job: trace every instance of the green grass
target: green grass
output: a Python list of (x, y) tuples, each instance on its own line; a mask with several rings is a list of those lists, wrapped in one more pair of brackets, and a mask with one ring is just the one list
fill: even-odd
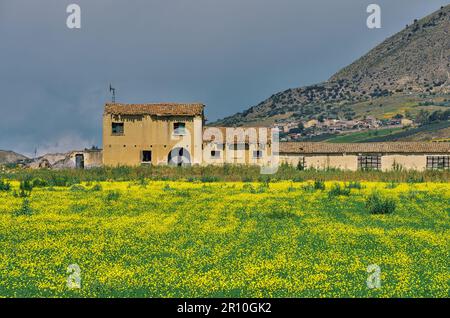
[(360, 181), (405, 182), (448, 182), (450, 178), (450, 171), (389, 171), (385, 172), (375, 171), (344, 171), (335, 169), (321, 170), (299, 170), (295, 167), (282, 164), (274, 175), (261, 175), (260, 167), (252, 166), (226, 165), (222, 166), (194, 166), (182, 168), (165, 166), (117, 167), (106, 167), (82, 170), (78, 169), (55, 170), (41, 169), (36, 170), (19, 168), (0, 171), (0, 180), (28, 180), (32, 184), (55, 186), (69, 186), (82, 182), (111, 181), (140, 181), (144, 183), (144, 179), (152, 180), (171, 181), (182, 180), (192, 182), (245, 181), (256, 181), (263, 182), (268, 181), (291, 180), (297, 182), (308, 180)]
[[(380, 119), (388, 119), (397, 114), (405, 114), (406, 111), (410, 112), (414, 117), (420, 110), (427, 110), (430, 112), (437, 110), (446, 110), (448, 107), (436, 105), (450, 98), (450, 94), (444, 94), (439, 96), (414, 94), (408, 95), (403, 95), (402, 94), (377, 98), (369, 101), (359, 102), (348, 106), (356, 112), (356, 118), (362, 118), (365, 116), (374, 116)], [(434, 100), (434, 104), (427, 106), (422, 106), (419, 104), (430, 101), (430, 100)]]
[(415, 137), (413, 136), (419, 136), (424, 133), (438, 132), (439, 130), (446, 129), (450, 127), (450, 121), (441, 121), (443, 122), (438, 122), (430, 124), (424, 125), (420, 127), (403, 130), (396, 133), (383, 136), (374, 136), (366, 140), (368, 142), (387, 142), (400, 141), (405, 138), (409, 138), (410, 139)]
[(383, 129), (373, 130), (358, 132), (342, 135), (332, 138), (325, 140), (326, 142), (333, 143), (349, 143), (364, 142), (375, 137), (382, 138), (383, 136), (392, 135), (402, 130), (402, 128), (390, 128), (388, 129)]
[(440, 130), (444, 131), (450, 127), (450, 121), (443, 121), (429, 124), (414, 128), (393, 128), (373, 130), (351, 133), (335, 136), (325, 136), (320, 140), (314, 140), (317, 141), (324, 141), (330, 143), (347, 143), (370, 142), (390, 142), (399, 141), (406, 139), (410, 141), (419, 138), (425, 134), (429, 134), (429, 140), (433, 139), (433, 134), (438, 135), (440, 134)]

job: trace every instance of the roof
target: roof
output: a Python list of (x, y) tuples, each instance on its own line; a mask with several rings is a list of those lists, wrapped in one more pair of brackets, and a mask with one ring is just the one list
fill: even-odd
[(110, 103), (105, 104), (104, 112), (105, 114), (118, 115), (144, 115), (167, 116), (202, 116), (205, 105), (198, 103), (166, 103), (144, 104), (128, 104)]
[(279, 150), (280, 153), (303, 154), (322, 154), (345, 153), (446, 153), (450, 154), (450, 142), (442, 142), (438, 143), (430, 142), (395, 142), (373, 143), (336, 143), (310, 142), (281, 142)]

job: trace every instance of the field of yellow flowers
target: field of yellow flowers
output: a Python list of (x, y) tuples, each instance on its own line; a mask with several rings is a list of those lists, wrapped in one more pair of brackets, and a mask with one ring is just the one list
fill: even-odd
[[(365, 182), (347, 189), (347, 193), (331, 193), (335, 184), (326, 181), (324, 189), (305, 182), (244, 183), (240, 182), (217, 182), (213, 183), (187, 182), (142, 181), (138, 182), (118, 182), (86, 183), (69, 187), (35, 187), (26, 199), (12, 191), (19, 188), (18, 182), (11, 182), (12, 190), (0, 192), (0, 296), (9, 297), (449, 297), (450, 205), (450, 183), (403, 183), (397, 184)], [(394, 200), (396, 205), (394, 214), (370, 214), (366, 205), (368, 196), (375, 191)], [(378, 265), (381, 271), (379, 288), (368, 288), (368, 265)], [(79, 286), (68, 285), (75, 274), (67, 268), (76, 265)]]

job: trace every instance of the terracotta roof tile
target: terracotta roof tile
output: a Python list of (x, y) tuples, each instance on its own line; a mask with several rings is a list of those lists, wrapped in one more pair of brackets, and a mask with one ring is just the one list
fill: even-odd
[(104, 112), (105, 114), (118, 115), (145, 115), (168, 116), (175, 116), (179, 115), (190, 116), (201, 116), (203, 113), (204, 105), (199, 103), (167, 103), (145, 104), (128, 104), (108, 103), (105, 105)]
[(450, 142), (396, 142), (374, 143), (346, 143), (338, 144), (318, 142), (281, 142), (279, 153), (303, 154), (356, 153), (446, 153), (450, 154)]

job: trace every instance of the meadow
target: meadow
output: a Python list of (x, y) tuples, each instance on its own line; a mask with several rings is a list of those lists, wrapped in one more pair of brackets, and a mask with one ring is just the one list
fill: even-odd
[[(34, 180), (34, 189), (17, 181), (4, 181), (0, 196), (0, 296), (7, 297), (449, 297), (450, 182), (345, 182), (327, 181), (203, 182), (199, 180), (167, 181), (138, 178), (130, 181), (85, 181), (72, 185), (57, 186)], [(373, 290), (367, 287), (368, 267), (374, 264), (381, 268), (381, 287)], [(80, 267), (81, 289), (67, 288), (68, 268), (72, 263)]]

